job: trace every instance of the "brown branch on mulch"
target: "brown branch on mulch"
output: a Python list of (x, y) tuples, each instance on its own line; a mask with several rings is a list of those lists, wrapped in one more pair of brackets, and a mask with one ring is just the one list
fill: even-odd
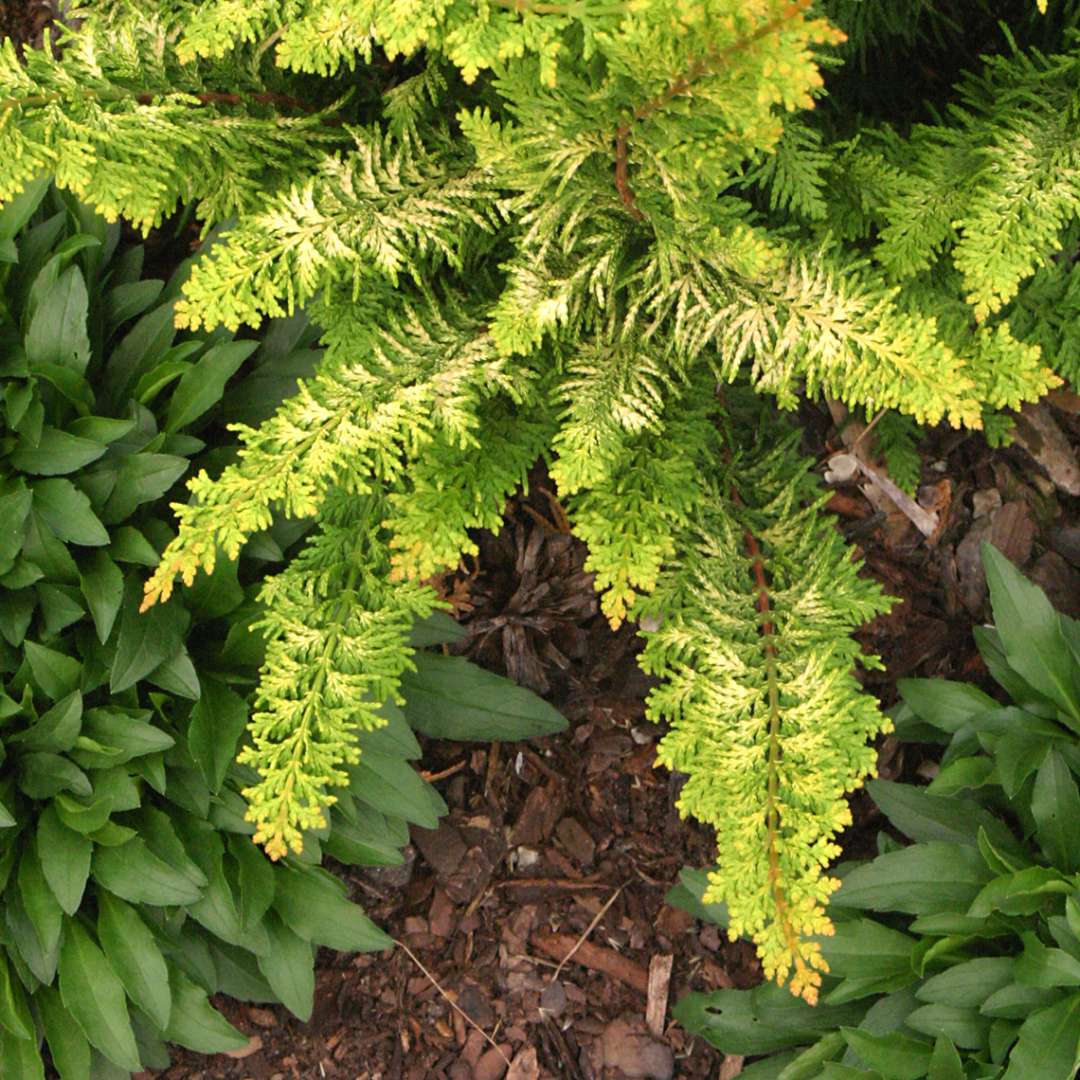
[[(572, 961), (617, 980), (646, 996), (648, 992), (648, 972), (635, 962), (611, 949), (585, 942), (580, 944), (572, 957)], [(541, 953), (557, 961), (562, 961), (578, 942), (576, 938), (568, 934), (546, 933), (532, 936), (531, 943)]]

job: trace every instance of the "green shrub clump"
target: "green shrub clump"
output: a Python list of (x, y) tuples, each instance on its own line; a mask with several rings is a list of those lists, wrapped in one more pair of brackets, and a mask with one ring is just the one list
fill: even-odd
[[(1080, 623), (1055, 612), (1044, 595), (994, 548), (983, 546), (996, 626), (975, 631), (985, 664), (1009, 700), (1005, 705), (971, 685), (940, 680), (904, 680), (896, 727), (902, 739), (944, 744), (941, 768), (928, 787), (874, 780), (869, 791), (892, 826), (912, 842), (904, 846), (882, 831), (877, 859), (837, 868), (843, 883), (831, 902), (836, 934), (820, 943), (830, 969), (816, 1010), (777, 993), (777, 987), (688, 995), (674, 1010), (682, 1023), (728, 1053), (769, 1056), (743, 1071), (748, 1080), (1074, 1080), (1080, 1059)], [(668, 900), (700, 917), (727, 925), (724, 909), (702, 904), (704, 874), (687, 871)]]
[(803, 395), (826, 395), (880, 423), (898, 478), (912, 484), (915, 425), (943, 422), (1006, 438), (1011, 410), (1075, 373), (1080, 227), (1076, 4), (934, 0), (263, 0), (89, 0), (53, 50), (0, 50), (0, 202), (43, 173), (105, 214), (150, 229), (183, 205), (222, 237), (197, 260), (174, 311), (181, 327), (217, 331), (305, 310), (324, 332), (320, 366), (273, 415), (239, 430), (240, 456), (216, 475), (199, 472), (145, 596), (147, 610), (231, 558), (278, 516), (317, 520), (301, 551), (264, 591), (268, 648), (244, 760), (259, 776), (246, 790), (259, 841), (276, 859), (305, 848), (357, 763), (362, 736), (384, 722), (376, 704), (402, 692), (412, 623), (434, 603), (425, 580), (475, 548), (471, 530), (498, 527), (506, 496), (545, 455), (613, 624), (632, 617), (648, 628), (642, 665), (659, 679), (649, 716), (669, 723), (659, 759), (689, 776), (678, 806), (716, 829), (719, 854), (708, 897), (729, 906), (733, 933), (752, 936), (768, 974), (813, 1001), (826, 965), (819, 942), (838, 881), (826, 872), (849, 816), (845, 797), (874, 767), (868, 739), (888, 725), (851, 670), (862, 657), (849, 632), (889, 605), (834, 532), (787, 416)]

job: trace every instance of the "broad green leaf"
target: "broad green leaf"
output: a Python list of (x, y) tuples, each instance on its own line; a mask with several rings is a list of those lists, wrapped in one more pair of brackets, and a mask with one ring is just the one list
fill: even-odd
[(105, 445), (97, 441), (81, 438), (53, 427), (45, 426), (40, 437), (35, 446), (23, 439), (8, 458), (11, 465), (22, 472), (40, 476), (56, 476), (75, 472), (101, 457), (108, 450)]
[(77, 920), (70, 919), (65, 926), (59, 966), (59, 988), (64, 1005), (78, 1023), (89, 1042), (114, 1063), (131, 1071), (139, 1071), (140, 1063), (121, 982), (101, 951)]
[[(245, 940), (244, 928), (234, 895), (224, 873), (220, 840), (211, 847), (217, 849), (214, 857), (204, 857), (201, 861), (201, 866), (209, 881), (198, 900), (188, 906), (189, 914), (216, 937), (231, 944), (252, 947), (252, 943)], [(197, 850), (193, 844), (192, 851)]]
[(0, 953), (0, 1027), (15, 1038), (22, 1040), (31, 1040), (34, 1035), (34, 1023), (25, 999), (25, 995), (21, 984), (13, 974), (6, 956)]
[(405, 715), (412, 727), (426, 736), (464, 741), (516, 741), (565, 731), (568, 722), (552, 706), (535, 694), (462, 658), (422, 652), (415, 655), (416, 671), (402, 674), (402, 690), (406, 698)]
[(976, 789), (998, 781), (995, 763), (993, 759), (981, 754), (977, 756), (971, 756), (954, 759), (942, 767), (926, 789), (931, 794), (937, 796), (948, 796), (964, 790)]
[(83, 733), (106, 747), (120, 750), (121, 754), (113, 763), (119, 765), (135, 757), (166, 750), (173, 746), (176, 741), (167, 732), (137, 716), (106, 707), (90, 709), (86, 712), (83, 724)]
[(23, 546), (26, 522), (31, 509), (33, 496), (30, 490), (25, 487), (20, 487), (15, 490), (0, 496), (0, 573), (7, 573)]
[(26, 641), (23, 647), (34, 681), (49, 698), (57, 700), (65, 697), (78, 689), (82, 673), (82, 664), (75, 658), (32, 641)]
[(270, 947), (264, 954), (257, 957), (259, 969), (281, 1002), (302, 1021), (310, 1019), (313, 1006), (315, 982), (313, 950), (310, 942), (296, 935), (271, 912), (267, 917), (265, 926), (270, 940)]
[(927, 1076), (927, 1080), (967, 1080), (962, 1060), (954, 1044), (944, 1035), (939, 1035), (936, 1041)]
[(1054, 702), (1071, 721), (1075, 730), (1080, 730), (1080, 688), (1077, 684), (1077, 668), (1061, 628), (1059, 617), (1042, 590), (1027, 580), (1006, 557), (990, 544), (983, 543), (982, 552), (996, 628), (1009, 663), (1034, 689)]
[(933, 1049), (927, 1044), (896, 1032), (877, 1035), (852, 1027), (841, 1027), (841, 1032), (848, 1045), (866, 1065), (876, 1070), (888, 1080), (920, 1080), (928, 1069)]
[(98, 883), (119, 897), (136, 904), (141, 903), (158, 906), (185, 905), (195, 903), (201, 895), (201, 890), (182, 872), (160, 858), (148, 849), (140, 837), (116, 847), (96, 848), (93, 861), (93, 876)]
[[(840, 1055), (846, 1047), (846, 1043), (841, 1033), (837, 1031), (824, 1036), (816, 1043), (795, 1057), (774, 1074), (777, 1080), (813, 1080), (821, 1075), (820, 1071), (823, 1063)], [(747, 1075), (745, 1069), (740, 1075)]]
[(982, 889), (969, 908), (968, 915), (983, 917), (994, 911), (1009, 915), (1031, 914), (1043, 907), (1051, 895), (1067, 893), (1071, 887), (1056, 870), (1035, 866), (997, 877)]
[(435, 611), (425, 618), (415, 622), (408, 642), (412, 648), (421, 649), (465, 640), (468, 636), (468, 631), (444, 611)]
[(63, 791), (70, 791), (78, 795), (89, 796), (93, 791), (88, 777), (76, 764), (67, 757), (48, 752), (32, 752), (21, 755), (18, 760), (18, 785), (25, 794), (35, 799), (49, 799)]
[(89, 1043), (78, 1024), (73, 1023), (59, 995), (59, 991), (51, 987), (40, 987), (35, 993), (35, 1001), (41, 1013), (45, 1036), (53, 1064), (62, 1080), (91, 1080), (90, 1071), (91, 1056)]
[(276, 876), (269, 860), (258, 846), (249, 837), (233, 835), (227, 838), (228, 850), (236, 864), (239, 889), (239, 909), (243, 927), (250, 927), (261, 921), (273, 902), (276, 888)]
[(168, 1040), (201, 1053), (211, 1054), (241, 1049), (248, 1045), (248, 1038), (232, 1026), (210, 1005), (206, 992), (196, 985), (174, 967), (171, 971), (172, 1005), (170, 1021), (165, 1033)]
[(93, 845), (88, 838), (70, 829), (61, 822), (54, 807), (48, 806), (39, 818), (37, 836), (38, 850), (44, 876), (66, 915), (74, 915), (79, 908), (89, 873)]
[(21, 590), (0, 591), (0, 634), (7, 643), (17, 650), (22, 644), (30, 627), (37, 604), (36, 593), (31, 589), (19, 589)]
[(245, 592), (238, 579), (238, 562), (219, 550), (213, 573), (199, 573), (192, 586), (184, 588), (185, 606), (197, 617), (203, 619), (215, 619), (234, 612), (244, 602)]
[(94, 798), (84, 802), (58, 793), (53, 803), (62, 822), (74, 831), (86, 834), (91, 834), (101, 829), (106, 823), (114, 808), (112, 800), (105, 797)]
[(402, 757), (409, 760), (419, 759), (422, 755), (422, 750), (401, 709), (393, 701), (387, 701), (380, 706), (378, 711), (385, 721), (384, 725), (373, 730), (358, 732), (357, 740), (361, 753), (373, 752), (387, 756)]
[(1025, 1019), (1038, 1009), (1053, 1003), (1060, 995), (1058, 988), (1041, 988), (1014, 983), (995, 992), (982, 1005), (980, 1011), (987, 1017), (1020, 1020)]
[(987, 1044), (991, 1022), (975, 1008), (942, 1003), (933, 1003), (917, 1008), (906, 1017), (905, 1024), (911, 1030), (937, 1038), (944, 1035), (957, 1045), (966, 1049), (979, 1050)]
[[(80, 413), (87, 413), (94, 406), (94, 393), (86, 379), (75, 369), (57, 364), (41, 362), (34, 366), (33, 375), (39, 382), (43, 380), (54, 388)], [(69, 434), (78, 435), (71, 425)]]
[(0, 210), (0, 238), (11, 239), (21, 232), (45, 197), (53, 178), (47, 174), (28, 181), (17, 194), (6, 200)]
[[(1052, 746), (1052, 741), (1044, 735), (1022, 730), (1018, 730), (1004, 735), (998, 739), (993, 750), (994, 758), (1003, 789), (1008, 798), (1014, 798), (1025, 780), (1039, 768)], [(1027, 715), (1020, 710), (1013, 710), (1020, 717)]]
[(99, 640), (103, 645), (108, 639), (122, 604), (124, 585), (123, 574), (115, 562), (104, 551), (92, 551), (82, 560), (80, 580), (82, 592), (87, 602)]
[(982, 713), (1000, 708), (999, 703), (971, 684), (938, 679), (914, 679), (908, 678), (897, 681), (897, 689), (906, 704), (924, 721), (950, 734), (954, 734)]
[(976, 845), (979, 828), (983, 827), (1000, 846), (1017, 846), (1008, 832), (997, 819), (972, 799), (955, 796), (936, 796), (914, 785), (871, 779), (867, 784), (867, 789), (875, 802), (893, 825), (911, 839), (917, 841), (938, 841)]
[(429, 791), (440, 798), (407, 762), (399, 758), (368, 750), (358, 764), (347, 767), (351, 778), (350, 790), (355, 798), (387, 814), (397, 816), (428, 829), (437, 829), (439, 819), (445, 811), (445, 807), (433, 802)]
[(122, 439), (136, 427), (135, 419), (123, 419), (93, 415), (78, 417), (70, 423), (67, 430), (74, 435), (109, 445)]
[(232, 341), (215, 345), (184, 375), (172, 396), (165, 423), (165, 430), (171, 433), (187, 427), (221, 400), (226, 382), (258, 347), (258, 341)]
[(224, 682), (208, 677), (200, 679), (201, 695), (192, 710), (187, 735), (189, 751), (212, 793), (219, 791), (230, 766), (235, 759), (238, 741), (247, 723), (249, 712), (247, 702)]
[(140, 837), (153, 853), (187, 878), (190, 883), (200, 890), (207, 885), (207, 878), (200, 868), (193, 862), (175, 830), (168, 814), (151, 806), (146, 806), (141, 810), (138, 823)]
[(142, 374), (157, 364), (174, 339), (176, 331), (173, 322), (173, 304), (165, 303), (143, 314), (112, 352), (101, 380), (109, 404), (114, 411), (125, 401), (132, 386)]
[(174, 356), (166, 359), (142, 376), (136, 385), (133, 395), (140, 404), (148, 405), (166, 388), (194, 366), (188, 361)]
[(61, 752), (71, 749), (80, 731), (82, 716), (82, 695), (76, 691), (64, 697), (32, 724), (6, 739), (8, 743), (20, 746), (26, 750), (45, 750)]
[(836, 924), (834, 935), (821, 940), (823, 955), (829, 966), (830, 973), (839, 977), (877, 977), (911, 971), (911, 956), (916, 939), (871, 919), (860, 918)]
[(324, 871), (293, 866), (285, 863), (278, 872), (278, 881), (273, 906), (285, 924), (302, 937), (312, 942), (345, 951), (379, 951), (392, 947), (393, 941), (369, 919), (358, 906), (348, 901), (340, 884)]
[[(32, 582), (44, 576), (53, 582), (78, 585), (78, 568), (66, 545), (55, 537), (36, 511), (31, 510), (26, 527), (22, 556), (37, 572), (29, 577)], [(5, 582), (9, 587), (11, 583)]]
[(865, 1004), (855, 1003), (838, 1006), (824, 1005), (810, 1006), (775, 984), (767, 983), (749, 991), (728, 990), (687, 994), (673, 1006), (672, 1013), (682, 1026), (727, 1054), (756, 1055), (813, 1043), (822, 1035), (846, 1024), (858, 1024), (865, 1013)]
[(32, 486), (34, 507), (58, 539), (74, 544), (93, 547), (106, 545), (109, 541), (108, 533), (92, 509), (89, 498), (67, 479), (55, 478), (35, 481)]
[(132, 686), (181, 649), (190, 618), (177, 597), (168, 603), (156, 605), (143, 615), (138, 611), (142, 600), (142, 590), (139, 582), (133, 575), (126, 583), (118, 639), (110, 677), (110, 691), (115, 694)]
[(1044, 988), (1062, 987), (1071, 988), (1080, 988), (1080, 961), (1061, 949), (1047, 947), (1032, 932), (1024, 932), (1022, 936), (1024, 943), (1024, 953), (1017, 962), (1016, 975), (1017, 981), (1025, 985)]
[(115, 486), (102, 513), (102, 519), (108, 524), (116, 524), (130, 517), (137, 507), (147, 502), (156, 501), (166, 494), (187, 471), (190, 463), (185, 457), (162, 453), (140, 452), (122, 457)]
[(86, 613), (77, 590), (69, 586), (57, 586), (39, 582), (35, 587), (45, 636), (51, 638), (58, 635), (69, 626), (82, 620)]
[(194, 701), (198, 700), (201, 691), (198, 674), (186, 648), (182, 646), (180, 650), (152, 670), (146, 677), (147, 681), (175, 696)]
[(1047, 857), (1055, 867), (1069, 873), (1080, 870), (1080, 793), (1076, 780), (1061, 754), (1053, 749), (1045, 759), (1038, 771), (1031, 799), (1031, 811), (1035, 820), (1038, 840)]
[(40, 301), (30, 322), (25, 341), (27, 359), (32, 367), (38, 364), (54, 364), (71, 368), (82, 375), (92, 354), (87, 328), (89, 309), (89, 297), (83, 276), (79, 268), (73, 265), (65, 270)]
[(918, 844), (880, 856), (868, 864), (857, 868), (843, 878), (841, 886), (830, 902), (835, 906), (926, 915), (948, 912), (965, 911), (992, 874), (977, 850), (967, 845), (930, 842)]
[(1008, 1068), (1002, 1080), (1073, 1080), (1080, 1061), (1080, 992), (1034, 1013), (1025, 1020), (1020, 1029), (1017, 1043), (1010, 1056)]
[(159, 553), (140, 531), (129, 525), (122, 525), (113, 530), (109, 553), (116, 561), (130, 563), (147, 567), (156, 567), (159, 560)]
[(26, 845), (20, 859), (17, 880), (22, 903), (43, 951), (50, 954), (57, 946), (61, 931), (64, 913), (44, 875), (38, 853), (37, 836), (34, 841)]
[(376, 866), (400, 865), (403, 861), (402, 851), (403, 841), (390, 826), (386, 817), (369, 806), (356, 806), (352, 818), (335, 818), (329, 835), (323, 843), (323, 851), (340, 861), (351, 865)]
[(104, 295), (105, 319), (110, 326), (115, 326), (142, 313), (149, 308), (160, 295), (164, 282), (160, 280), (146, 279), (116, 285)]
[(0, 1028), (0, 1076), (16, 1078), (20, 1080), (45, 1080), (44, 1065), (39, 1052), (36, 1038), (18, 1039), (4, 1028)]
[(171, 1009), (171, 995), (167, 965), (154, 937), (135, 909), (103, 890), (98, 890), (98, 937), (106, 957), (122, 983), (130, 999), (150, 1017), (159, 1029), (167, 1028)]

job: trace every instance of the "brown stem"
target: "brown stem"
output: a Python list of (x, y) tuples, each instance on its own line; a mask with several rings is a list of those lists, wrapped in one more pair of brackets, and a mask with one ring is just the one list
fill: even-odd
[[(744, 532), (744, 539), (751, 562), (751, 568), (757, 593), (756, 609), (762, 617), (760, 627), (768, 687), (769, 726), (767, 764), (766, 836), (770, 891), (780, 926), (797, 973), (805, 972), (805, 963), (800, 956), (797, 937), (791, 924), (788, 904), (782, 880), (778, 843), (780, 825), (778, 769), (781, 759), (778, 655), (775, 640), (775, 625), (770, 615), (771, 610), (769, 588), (763, 557), (758, 541), (752, 530), (748, 526)], [(737, 491), (732, 489), (732, 499), (739, 507), (744, 505)]]
[(777, 31), (804, 12), (810, 6), (811, 0), (794, 0), (776, 16), (764, 23), (751, 33), (722, 48), (709, 51), (702, 57), (692, 61), (686, 71), (674, 80), (662, 91), (635, 108), (630, 119), (621, 124), (615, 135), (615, 185), (623, 204), (635, 220), (644, 220), (644, 216), (636, 204), (628, 179), (628, 140), (633, 124), (646, 119), (662, 109), (674, 99), (689, 92), (695, 83), (703, 77), (714, 72), (734, 55), (747, 49), (753, 44)]

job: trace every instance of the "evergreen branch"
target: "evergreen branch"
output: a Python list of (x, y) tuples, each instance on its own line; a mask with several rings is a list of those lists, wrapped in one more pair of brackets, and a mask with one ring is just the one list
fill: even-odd
[[(791, 917), (785, 892), (779, 854), (780, 824), (779, 782), (781, 753), (781, 719), (779, 699), (779, 675), (775, 637), (776, 631), (770, 616), (769, 589), (762, 552), (752, 529), (746, 528), (744, 535), (756, 591), (768, 697), (767, 791), (765, 809), (770, 891), (777, 922), (795, 967), (795, 973), (791, 985), (792, 992), (813, 1004), (816, 1000), (822, 977), (813, 969), (816, 956), (811, 955), (811, 966), (807, 965)], [(730, 493), (736, 505), (744, 506), (735, 487)]]
[(781, 30), (786, 25), (802, 16), (811, 6), (813, 0), (794, 0), (785, 6), (779, 14), (767, 20), (749, 33), (722, 47), (711, 49), (701, 56), (692, 59), (686, 70), (674, 79), (660, 92), (637, 106), (628, 119), (624, 120), (615, 132), (615, 183), (622, 203), (637, 222), (645, 219), (636, 204), (628, 179), (628, 145), (633, 126), (660, 112), (677, 98), (689, 94), (697, 82), (707, 76), (715, 74), (735, 55), (747, 50), (757, 42)]
[(249, 803), (247, 818), (256, 824), (255, 842), (263, 845), (272, 860), (303, 851), (303, 832), (326, 826), (325, 811), (337, 800), (332, 790), (349, 782), (346, 767), (359, 761), (358, 735), (386, 723), (379, 710), (385, 701), (402, 702), (399, 689), (402, 672), (413, 668), (408, 640), (415, 619), (426, 617), (438, 604), (433, 590), (415, 583), (388, 584), (389, 554), (377, 524), (384, 511), (382, 500), (336, 492), (324, 500), (318, 530), (284, 572), (265, 580), (259, 594), (266, 611), (252, 629), (264, 633), (267, 649), (250, 726), (251, 740), (237, 760), (256, 769), (260, 779), (243, 792)]

